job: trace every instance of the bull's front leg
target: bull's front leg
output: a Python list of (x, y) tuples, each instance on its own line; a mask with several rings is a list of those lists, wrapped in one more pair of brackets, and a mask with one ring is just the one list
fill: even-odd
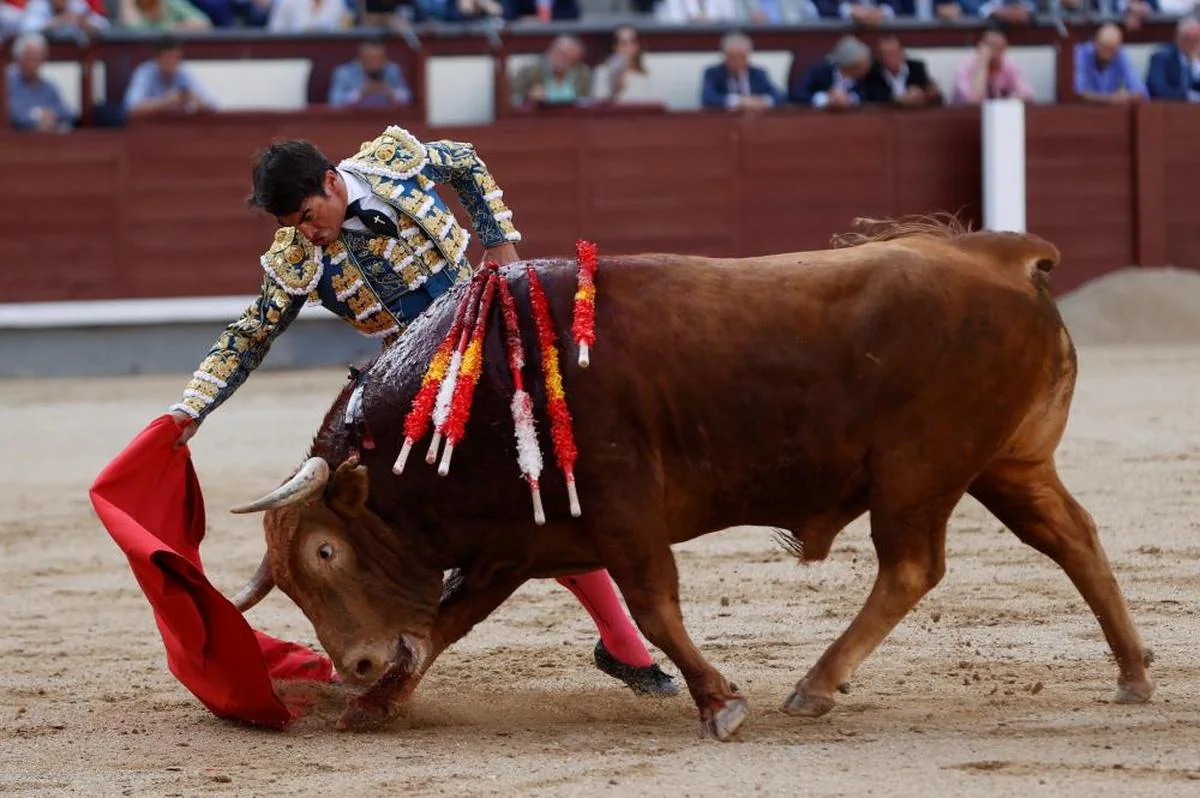
[(338, 731), (367, 731), (377, 728), (398, 716), (420, 681), (439, 655), (464, 636), (478, 623), (485, 619), (526, 580), (526, 576), (509, 573), (493, 573), (488, 580), (476, 582), (464, 577), (460, 571), (454, 571), (448, 580), (427, 641), (404, 640), (410, 655), (401, 654), (367, 691), (351, 701), (337, 723)]

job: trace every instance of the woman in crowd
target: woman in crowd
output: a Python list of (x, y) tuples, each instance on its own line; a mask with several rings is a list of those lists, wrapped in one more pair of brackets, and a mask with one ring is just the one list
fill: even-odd
[(632, 26), (622, 25), (615, 30), (613, 36), (613, 54), (596, 69), (593, 76), (592, 98), (598, 101), (633, 102), (658, 100), (644, 61), (644, 54), (636, 31)]

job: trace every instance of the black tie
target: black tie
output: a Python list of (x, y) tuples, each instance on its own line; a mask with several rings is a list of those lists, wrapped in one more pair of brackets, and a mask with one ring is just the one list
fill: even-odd
[(358, 218), (371, 232), (393, 238), (399, 238), (399, 233), (395, 224), (383, 213), (379, 211), (364, 209), (358, 199), (346, 206), (345, 219)]

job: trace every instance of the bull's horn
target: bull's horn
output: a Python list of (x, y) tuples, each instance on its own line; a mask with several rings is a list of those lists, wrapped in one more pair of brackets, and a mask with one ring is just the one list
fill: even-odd
[(249, 513), (299, 503), (318, 495), (323, 491), (330, 477), (329, 465), (322, 457), (312, 457), (307, 460), (299, 471), (287, 482), (267, 495), (253, 502), (232, 509), (231, 513)]
[(273, 576), (269, 565), (269, 554), (264, 556), (256, 572), (250, 580), (235, 596), (232, 601), (239, 611), (244, 613), (261, 601), (271, 590), (274, 586)]

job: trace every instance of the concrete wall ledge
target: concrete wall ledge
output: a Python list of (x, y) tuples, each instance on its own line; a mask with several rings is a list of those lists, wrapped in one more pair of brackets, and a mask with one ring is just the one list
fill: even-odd
[[(252, 297), (232, 296), (227, 297), (0, 304), (0, 378), (79, 377), (179, 373), (182, 384), (195, 369), (226, 325), (238, 318)], [(366, 338), (321, 307), (306, 307), (285, 333), (276, 340), (260, 369), (295, 369), (360, 364), (377, 355), (380, 342)]]

